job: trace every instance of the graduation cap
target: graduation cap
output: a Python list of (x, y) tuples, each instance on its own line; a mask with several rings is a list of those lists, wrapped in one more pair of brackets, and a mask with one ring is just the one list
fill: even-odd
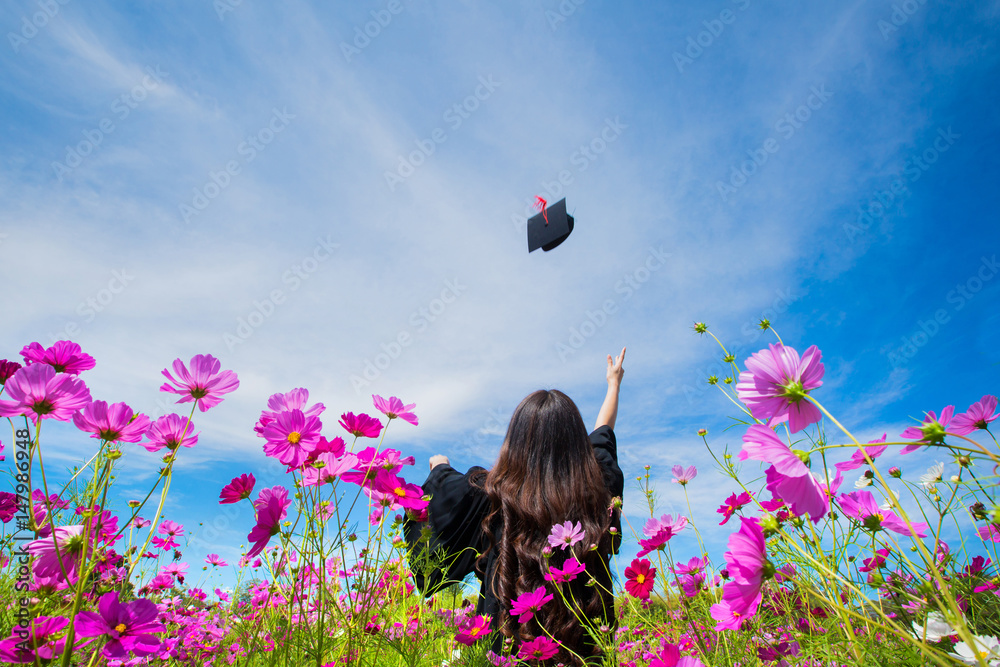
[(546, 200), (536, 196), (536, 208), (540, 208), (540, 213), (529, 219), (527, 225), (528, 253), (540, 248), (547, 252), (558, 246), (570, 235), (574, 227), (574, 218), (567, 214), (565, 198), (548, 207)]

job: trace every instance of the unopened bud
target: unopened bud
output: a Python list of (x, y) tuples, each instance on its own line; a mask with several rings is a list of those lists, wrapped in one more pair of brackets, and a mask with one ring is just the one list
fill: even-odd
[(897, 479), (901, 477), (901, 471), (897, 466), (893, 466), (889, 468), (888, 472), (890, 476)]
[(703, 437), (708, 434), (708, 430), (704, 428), (697, 430), (698, 435)]

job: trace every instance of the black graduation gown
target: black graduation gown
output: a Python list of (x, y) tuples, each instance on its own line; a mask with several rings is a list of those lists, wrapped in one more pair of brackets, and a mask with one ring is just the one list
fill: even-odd
[[(426, 597), (453, 583), (462, 581), (474, 569), (478, 556), (488, 548), (489, 542), (481, 524), (490, 511), (490, 501), (480, 486), (472, 481), (487, 471), (476, 465), (463, 474), (448, 465), (438, 465), (431, 471), (422, 486), (425, 493), (431, 496), (427, 522), (417, 522), (408, 517), (404, 521), (404, 531), (410, 550), (411, 567), (418, 587)], [(616, 436), (609, 426), (601, 426), (589, 436), (606, 485), (612, 497), (623, 497), (624, 477), (618, 465)], [(496, 625), (501, 605), (486, 584), (493, 576), (495, 565), (495, 551), (491, 549), (483, 575), (477, 574), (482, 579), (477, 613), (491, 615)], [(441, 560), (441, 565), (426, 573), (421, 571), (420, 560), (427, 557)], [(430, 543), (419, 541), (424, 527), (430, 527)], [(615, 554), (620, 543), (620, 524), (619, 536), (615, 541)], [(610, 581), (602, 583), (610, 587)]]

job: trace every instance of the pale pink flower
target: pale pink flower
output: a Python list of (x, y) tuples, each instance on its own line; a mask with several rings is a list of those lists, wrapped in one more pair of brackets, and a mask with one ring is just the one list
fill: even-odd
[(820, 350), (815, 346), (810, 346), (800, 358), (796, 350), (781, 344), (771, 344), (768, 349), (753, 354), (745, 363), (748, 370), (740, 373), (737, 389), (737, 394), (757, 420), (765, 420), (772, 426), (787, 421), (791, 432), (795, 433), (820, 420), (822, 416), (819, 410), (805, 398), (809, 392), (821, 386), (824, 372)]
[(211, 355), (199, 355), (193, 357), (190, 362), (190, 371), (180, 359), (175, 359), (172, 366), (177, 377), (176, 380), (166, 368), (161, 373), (170, 381), (163, 384), (159, 390), (177, 394), (181, 396), (177, 403), (195, 402), (199, 410), (204, 412), (222, 402), (222, 395), (237, 390), (239, 383), (236, 373), (230, 370), (221, 371), (221, 362)]

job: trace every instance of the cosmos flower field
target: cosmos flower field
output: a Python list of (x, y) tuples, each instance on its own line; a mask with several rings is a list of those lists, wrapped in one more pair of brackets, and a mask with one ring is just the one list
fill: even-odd
[[(1000, 447), (990, 428), (997, 418), (997, 398), (989, 392), (971, 406), (929, 406), (921, 423), (865, 443), (852, 434), (866, 425), (842, 423), (824, 407), (822, 352), (816, 347), (792, 348), (763, 323), (776, 342), (740, 361), (701, 323), (694, 330), (718, 341), (731, 373), (708, 380), (732, 400), (738, 451), (711, 451), (719, 467), (713, 472), (676, 464), (672, 480), (686, 490), (722, 474), (743, 490), (717, 497), (719, 523), (730, 532), (727, 548), (720, 553), (680, 553), (671, 538), (688, 531), (703, 545), (701, 530), (688, 515), (658, 515), (650, 473), (637, 481), (650, 506), (647, 516), (628, 516), (625, 542), (639, 547), (637, 555), (615, 567), (616, 620), (610, 624), (579, 617), (600, 651), (593, 656), (576, 656), (535, 622), (531, 638), (494, 652), (489, 618), (475, 615), (475, 588), (453, 585), (425, 599), (414, 586), (413, 569), (429, 566), (411, 553), (402, 532), (403, 516), (426, 521), (428, 500), (415, 481), (414, 456), (392, 448), (395, 431), (420, 427), (415, 405), (375, 395), (369, 413), (329, 411), (303, 388), (273, 394), (246, 435), (286, 469), (285, 483), (265, 488), (248, 472), (218, 487), (219, 503), (243, 507), (247, 548), (238, 563), (226, 563), (217, 553), (191, 564), (184, 553), (189, 530), (163, 512), (179, 458), (199, 443), (196, 427), (240, 385), (237, 375), (208, 353), (168, 364), (161, 390), (176, 399), (177, 412), (153, 420), (125, 404), (93, 400), (85, 376), (98, 362), (72, 341), (26, 345), (15, 359), (0, 361), (0, 414), (10, 427), (1, 433), (0, 570), (0, 662), (39, 665), (548, 665), (580, 663), (661, 667), (784, 665), (1000, 665), (1000, 582), (995, 565), (1000, 534), (1000, 508), (995, 499)], [(593, 541), (572, 521), (550, 527), (545, 586), (521, 593), (506, 610), (515, 626), (529, 623), (544, 605), (570, 605), (568, 583), (593, 577), (580, 562)], [(71, 422), (79, 431), (80, 459), (75, 478), (63, 484), (46, 475), (46, 422)], [(162, 470), (143, 499), (121, 497), (114, 482), (120, 460), (132, 456), (162, 458)], [(188, 570), (231, 568), (238, 576), (235, 590), (202, 590), (187, 581)], [(887, 452), (931, 452), (943, 464), (904, 473), (878, 460)]]

